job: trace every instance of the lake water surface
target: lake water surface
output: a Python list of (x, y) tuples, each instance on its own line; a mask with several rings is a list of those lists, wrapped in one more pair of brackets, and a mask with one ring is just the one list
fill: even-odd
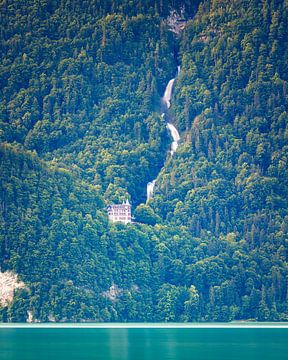
[(4, 328), (0, 326), (0, 360), (59, 360), (91, 360), (133, 360), (169, 360), (215, 360), (245, 360), (279, 360), (288, 360), (288, 328), (175, 328), (77, 328), (53, 327), (37, 328), (33, 327), (19, 328)]

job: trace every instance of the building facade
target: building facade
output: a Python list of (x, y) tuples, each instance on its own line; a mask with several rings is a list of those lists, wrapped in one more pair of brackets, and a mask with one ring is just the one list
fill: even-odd
[(126, 224), (132, 222), (131, 209), (131, 205), (127, 199), (126, 201), (121, 204), (112, 204), (107, 207), (108, 217), (110, 221), (115, 222), (122, 222)]

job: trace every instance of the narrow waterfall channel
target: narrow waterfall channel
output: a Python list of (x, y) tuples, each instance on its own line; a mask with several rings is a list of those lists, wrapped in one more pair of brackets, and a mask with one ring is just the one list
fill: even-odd
[[(166, 118), (167, 112), (171, 105), (171, 100), (173, 88), (174, 83), (176, 79), (176, 77), (169, 81), (167, 85), (163, 96), (161, 100), (162, 102), (164, 111), (161, 116), (166, 122), (166, 126), (171, 135), (173, 141), (171, 145), (171, 148), (170, 153), (172, 157), (175, 152), (176, 152), (180, 138), (180, 136), (177, 130), (174, 125), (166, 120)], [(153, 195), (154, 189), (156, 183), (156, 179), (154, 179), (154, 180), (148, 183), (147, 186), (147, 202), (151, 199)], [(180, 66), (178, 66), (178, 71), (177, 76), (180, 72)]]

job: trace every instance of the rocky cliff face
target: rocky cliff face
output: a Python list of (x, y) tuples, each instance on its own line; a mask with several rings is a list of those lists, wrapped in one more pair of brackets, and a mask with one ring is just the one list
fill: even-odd
[(180, 13), (175, 10), (171, 10), (170, 14), (167, 19), (167, 23), (169, 30), (173, 32), (178, 35), (180, 34), (182, 30), (184, 30), (187, 21), (186, 20), (184, 16), (184, 10), (183, 8), (180, 12)]
[(25, 284), (21, 281), (18, 280), (18, 275), (10, 271), (8, 271), (4, 273), (0, 272), (0, 305), (2, 306), (6, 306), (13, 301), (14, 293), (15, 289), (25, 288)]

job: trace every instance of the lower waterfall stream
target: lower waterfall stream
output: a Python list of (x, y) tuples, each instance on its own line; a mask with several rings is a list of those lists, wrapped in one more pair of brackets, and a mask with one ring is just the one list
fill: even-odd
[[(163, 105), (164, 111), (161, 115), (161, 116), (166, 122), (166, 126), (169, 131), (173, 141), (171, 145), (171, 148), (170, 153), (172, 157), (174, 153), (175, 153), (178, 147), (178, 144), (180, 140), (180, 136), (176, 128), (173, 124), (169, 122), (165, 119), (167, 114), (167, 112), (171, 105), (171, 100), (173, 88), (174, 83), (176, 79), (176, 77), (170, 80), (167, 85), (163, 96), (161, 100)], [(152, 180), (154, 181), (148, 182), (147, 187), (147, 202), (151, 199), (153, 195), (154, 189), (156, 183), (156, 179)], [(180, 66), (178, 66), (178, 71), (177, 76), (179, 75), (180, 71)]]

